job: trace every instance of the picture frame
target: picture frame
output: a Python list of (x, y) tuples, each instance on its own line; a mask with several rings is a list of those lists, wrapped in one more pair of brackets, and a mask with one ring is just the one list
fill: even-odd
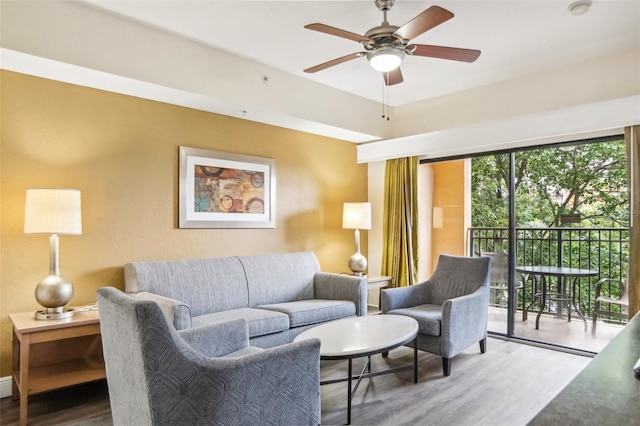
[(179, 228), (275, 228), (275, 214), (276, 200), (275, 196), (276, 182), (275, 160), (267, 158), (180, 146), (179, 182)]

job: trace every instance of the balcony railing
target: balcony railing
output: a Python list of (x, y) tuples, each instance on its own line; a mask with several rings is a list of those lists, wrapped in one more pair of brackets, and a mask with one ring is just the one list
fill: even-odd
[[(599, 274), (597, 278), (580, 278), (576, 286), (575, 298), (580, 310), (588, 317), (592, 316), (596, 284), (599, 278), (612, 278), (626, 282), (629, 259), (629, 230), (625, 228), (516, 228), (516, 265), (543, 265), (569, 267), (597, 270)], [(469, 228), (470, 256), (479, 256), (483, 252), (508, 252), (508, 228)], [(519, 293), (519, 297), (525, 297), (525, 307), (531, 303), (535, 289)], [(619, 297), (617, 286), (610, 286), (605, 289), (607, 294)], [(619, 305), (611, 305), (612, 310), (619, 311)], [(621, 321), (614, 318), (604, 318), (615, 323)], [(520, 281), (523, 277), (517, 277)], [(521, 300), (518, 306), (522, 306)]]

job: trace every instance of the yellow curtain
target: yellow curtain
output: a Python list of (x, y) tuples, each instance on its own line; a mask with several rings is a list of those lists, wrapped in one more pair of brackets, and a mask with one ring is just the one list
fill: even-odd
[(385, 168), (385, 183), (383, 231), (382, 275), (391, 276), (392, 280), (391, 287), (401, 287), (415, 284), (417, 279), (417, 258), (418, 212), (417, 187), (418, 157), (409, 157), (397, 159), (387, 160)]
[(630, 301), (629, 312), (630, 318), (640, 311), (640, 262), (637, 261), (640, 259), (640, 126), (632, 126), (625, 128), (625, 136), (627, 151), (627, 157), (628, 183), (630, 190), (630, 217), (629, 270), (629, 293)]

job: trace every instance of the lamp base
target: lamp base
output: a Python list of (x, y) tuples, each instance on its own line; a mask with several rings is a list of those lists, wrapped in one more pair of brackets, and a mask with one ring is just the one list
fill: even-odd
[(43, 310), (36, 311), (35, 316), (35, 320), (54, 320), (70, 318), (74, 316), (75, 312), (73, 308), (64, 308), (47, 308)]
[(349, 268), (353, 273), (354, 275), (359, 276), (363, 276), (364, 272), (367, 268), (367, 261), (366, 257), (361, 254), (362, 253), (357, 252), (350, 257), (348, 264)]

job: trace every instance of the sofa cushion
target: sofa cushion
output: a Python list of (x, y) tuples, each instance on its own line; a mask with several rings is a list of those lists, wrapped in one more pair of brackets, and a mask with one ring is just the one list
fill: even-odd
[(254, 337), (283, 331), (289, 329), (289, 317), (285, 314), (278, 312), (261, 309), (243, 308), (197, 316), (193, 318), (192, 325), (194, 327), (219, 323), (241, 318), (247, 321), (250, 338)]
[(440, 336), (441, 331), (442, 309), (442, 305), (424, 304), (408, 308), (393, 309), (387, 312), (387, 314), (396, 314), (410, 317), (416, 319), (419, 325), (418, 333), (431, 336)]
[(336, 300), (312, 299), (299, 301), (256, 306), (257, 309), (262, 309), (272, 311), (280, 312), (288, 315), (291, 328), (328, 321), (332, 320), (356, 315), (356, 310), (355, 305), (352, 301)]
[(248, 307), (248, 291), (243, 267), (237, 257), (222, 258), (144, 262), (133, 262), (125, 265), (125, 288), (127, 293), (149, 292), (180, 301), (189, 307), (194, 317), (204, 314)]
[(260, 305), (280, 303), (314, 298), (314, 278), (316, 273), (320, 271), (319, 263), (314, 253), (308, 252), (273, 254), (253, 256), (242, 256), (238, 258), (244, 268), (248, 289), (248, 307), (254, 307)]

